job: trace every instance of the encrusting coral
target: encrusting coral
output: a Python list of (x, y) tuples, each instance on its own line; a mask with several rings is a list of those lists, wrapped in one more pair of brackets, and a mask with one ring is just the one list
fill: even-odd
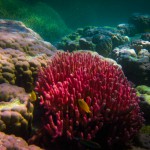
[[(47, 68), (42, 68), (39, 72), (35, 90), (37, 91), (40, 98), (40, 105), (44, 110), (43, 119), (43, 129), (50, 135), (50, 139), (54, 141), (58, 138), (69, 139), (73, 139), (77, 137), (83, 139), (91, 140), (98, 139), (98, 142), (102, 143), (104, 140), (108, 145), (112, 145), (117, 142), (121, 142), (125, 143), (133, 138), (136, 133), (138, 132), (142, 125), (143, 121), (142, 113), (140, 112), (139, 103), (139, 99), (136, 95), (136, 92), (134, 88), (132, 88), (130, 83), (125, 76), (120, 66), (113, 61), (112, 60), (101, 57), (97, 54), (88, 52), (82, 52), (77, 52), (72, 53), (66, 52), (61, 52), (57, 54), (52, 58), (52, 61)], [(79, 104), (79, 100), (84, 101), (82, 104), (82, 108)], [(90, 111), (86, 111), (87, 108)]]

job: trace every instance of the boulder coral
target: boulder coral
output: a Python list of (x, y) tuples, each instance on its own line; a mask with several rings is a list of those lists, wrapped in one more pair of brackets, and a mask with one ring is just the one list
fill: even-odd
[(42, 66), (46, 66), (47, 64), (50, 60), (50, 56), (51, 56), (56, 52), (56, 48), (49, 43), (42, 40), (42, 38), (36, 33), (30, 29), (25, 26), (22, 22), (10, 20), (0, 20), (0, 83), (8, 83), (20, 86), (25, 88), (26, 91), (29, 92), (32, 90), (35, 78), (36, 77), (38, 68)]
[(20, 136), (24, 138), (28, 138), (29, 134), (31, 130), (31, 127), (33, 115), (33, 105), (30, 101), (29, 93), (28, 95), (23, 88), (12, 85), (5, 83), (1, 84), (0, 85), (0, 131), (4, 132), (8, 134), (14, 134), (18, 136)]
[[(52, 58), (52, 62), (45, 68), (43, 67), (39, 72), (37, 80), (35, 89), (40, 97), (40, 106), (44, 109), (44, 113), (42, 118), (43, 122), (43, 127), (47, 134), (49, 134), (51, 140), (54, 141), (58, 138), (69, 139), (73, 139), (77, 137), (83, 139), (92, 140), (97, 139), (102, 145), (104, 141), (110, 146), (117, 142), (121, 142), (125, 143), (133, 138), (142, 126), (143, 120), (142, 114), (140, 111), (139, 103), (139, 99), (136, 95), (136, 91), (135, 90), (128, 81), (123, 72), (120, 66), (110, 59), (106, 59), (100, 56), (96, 53), (84, 52), (76, 52), (72, 53), (66, 52), (60, 52)], [(81, 108), (79, 104), (79, 100), (84, 102)], [(84, 110), (89, 108), (89, 112)]]

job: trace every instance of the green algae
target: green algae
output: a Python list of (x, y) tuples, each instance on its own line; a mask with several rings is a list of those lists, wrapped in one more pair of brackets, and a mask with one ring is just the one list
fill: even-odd
[(149, 87), (145, 85), (141, 85), (136, 87), (137, 91), (141, 94), (146, 94), (150, 95), (150, 87)]
[(31, 5), (30, 4), (20, 0), (1, 0), (0, 3), (0, 17), (4, 19), (9, 19), (22, 21), (26, 26), (32, 29), (40, 35), (45, 40), (52, 42), (71, 32), (71, 31), (66, 25), (64, 21), (58, 13), (51, 7), (41, 2), (37, 2)]
[(149, 104), (150, 104), (150, 87), (149, 87), (145, 85), (141, 85), (136, 87), (137, 93), (138, 96), (143, 97), (145, 101)]
[(144, 134), (150, 134), (150, 125), (145, 125), (141, 128), (140, 132)]

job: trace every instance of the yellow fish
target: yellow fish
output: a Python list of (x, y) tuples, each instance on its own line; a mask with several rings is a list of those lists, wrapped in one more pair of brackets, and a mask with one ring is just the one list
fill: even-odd
[(36, 93), (33, 91), (29, 94), (31, 102), (35, 102), (37, 99)]
[(88, 105), (84, 100), (85, 99), (78, 99), (78, 103), (80, 107), (81, 108), (87, 113), (91, 113), (90, 109)]

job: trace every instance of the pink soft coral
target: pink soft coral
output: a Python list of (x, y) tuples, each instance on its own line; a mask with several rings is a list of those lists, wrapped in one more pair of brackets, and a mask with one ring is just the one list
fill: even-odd
[[(137, 133), (141, 126), (143, 121), (139, 106), (139, 100), (137, 96), (135, 91), (127, 80), (119, 66), (97, 55), (94, 55), (88, 52), (75, 52), (77, 53), (60, 52), (52, 58), (52, 61), (47, 68), (42, 68), (39, 73), (38, 78), (36, 85), (36, 90), (40, 96), (40, 105), (44, 108), (45, 112), (43, 119), (44, 128), (49, 134), (54, 141), (58, 137), (73, 139), (74, 137), (78, 137), (91, 140), (96, 136), (101, 134), (101, 130), (106, 129), (105, 134), (106, 141), (110, 144), (118, 140), (125, 141), (129, 140)], [(78, 102), (79, 99), (83, 99), (88, 105), (90, 109), (91, 113), (87, 113), (79, 107)]]

